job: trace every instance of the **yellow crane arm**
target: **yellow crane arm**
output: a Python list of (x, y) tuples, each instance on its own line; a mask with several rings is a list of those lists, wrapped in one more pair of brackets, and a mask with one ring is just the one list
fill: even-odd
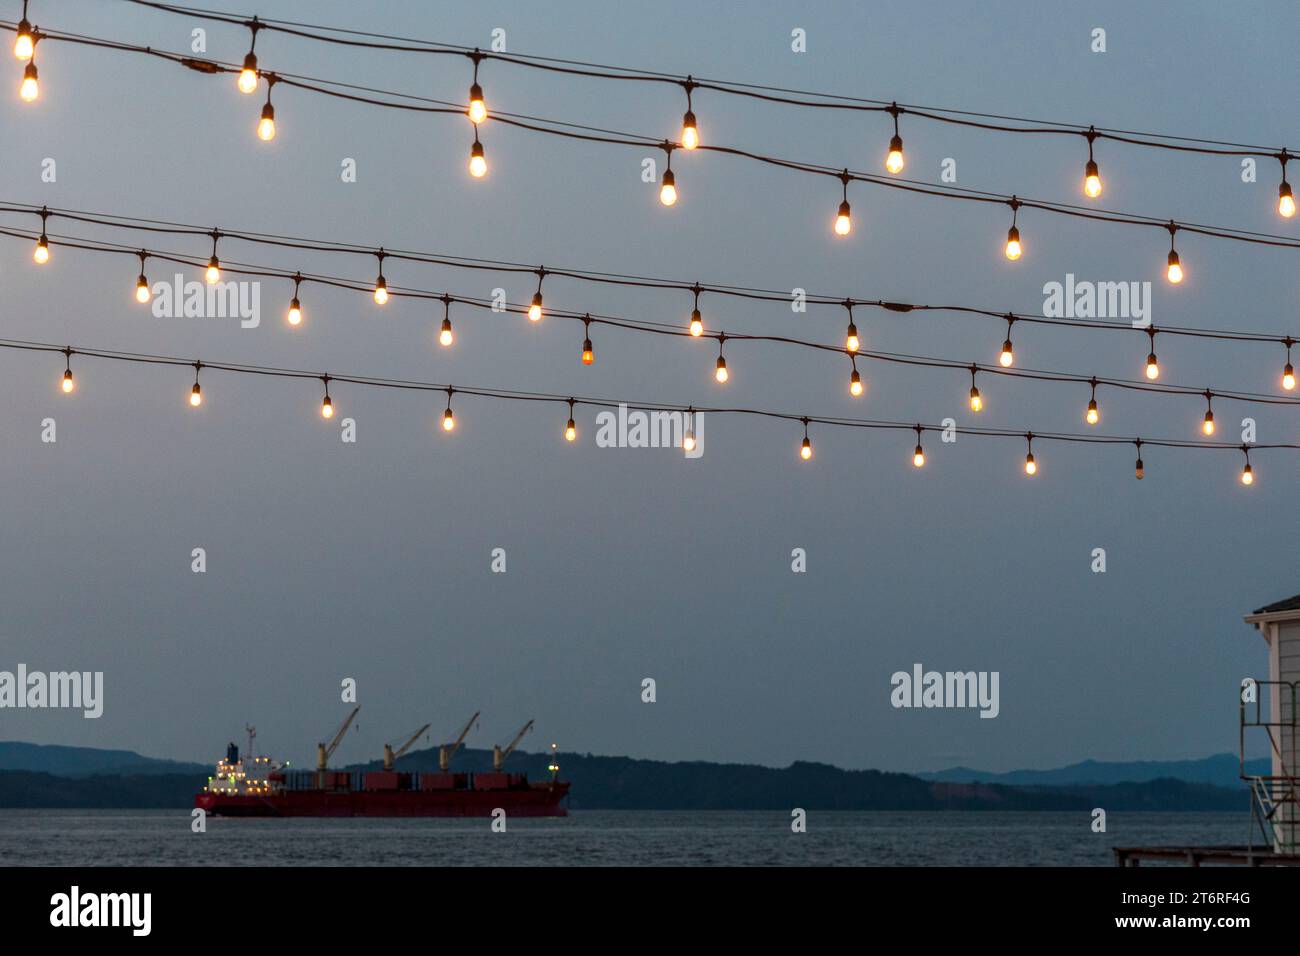
[(325, 747), (325, 755), (327, 760), (337, 748), (360, 710), (360, 706), (356, 706), (343, 723), (329, 745)]
[(532, 729), (534, 721), (530, 720), (521, 728), (508, 745), (504, 749), (499, 746), (494, 746), (493, 761), (494, 770), (499, 771), (505, 760), (514, 750), (525, 735)]
[(394, 759), (401, 757), (410, 747), (431, 725), (431, 723), (427, 723), (409, 737), (402, 746), (397, 750), (393, 754)]

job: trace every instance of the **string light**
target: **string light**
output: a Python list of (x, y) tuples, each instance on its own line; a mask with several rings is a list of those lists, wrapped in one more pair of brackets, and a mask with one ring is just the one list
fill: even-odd
[(1141, 455), (1142, 440), (1140, 438), (1135, 440), (1137, 452), (1137, 456), (1135, 464), (1135, 478), (1141, 481), (1144, 477), (1144, 464)]
[(244, 94), (251, 95), (256, 91), (259, 78), (258, 61), (254, 51), (258, 32), (262, 26), (256, 17), (248, 24), (251, 34), (250, 49), (244, 60), (237, 79), (237, 88)]
[(835, 234), (842, 237), (849, 235), (852, 229), (851, 208), (847, 198), (847, 187), (849, 180), (847, 168), (841, 176), (843, 188), (843, 196), (833, 226)]
[(147, 257), (147, 253), (142, 249), (138, 254), (140, 261), (140, 273), (137, 280), (135, 291), (135, 298), (138, 303), (142, 304), (146, 304), (151, 300), (152, 294), (151, 289), (145, 274), (145, 265)]
[(979, 368), (973, 364), (970, 367), (972, 385), (969, 394), (969, 406), (972, 412), (979, 413), (983, 408), (983, 404), (981, 394), (976, 384), (976, 375)]
[(1008, 232), (1005, 253), (1006, 258), (1011, 261), (1016, 261), (1022, 256), (1022, 250), (1021, 239), (1017, 224), (1018, 210), (1021, 204), (1014, 196), (1009, 203), (1013, 213), (1013, 222)]
[(564, 436), (566, 441), (572, 443), (576, 441), (577, 437), (577, 429), (574, 417), (574, 410), (575, 400), (571, 398), (568, 400), (569, 410), (569, 416), (565, 427)]
[(694, 303), (689, 326), (690, 335), (697, 338), (702, 336), (704, 329), (701, 312), (699, 308), (699, 297), (701, 289), (698, 283), (693, 286), (692, 291), (694, 298)]
[(538, 283), (538, 287), (533, 297), (527, 314), (530, 321), (535, 322), (540, 321), (543, 316), (543, 304), (542, 285), (546, 272), (544, 268), (537, 269)]
[(1167, 261), (1167, 279), (1172, 284), (1178, 284), (1183, 281), (1184, 273), (1179, 256), (1174, 246), (1174, 238), (1178, 227), (1172, 220), (1167, 227), (1171, 240), (1171, 246)]
[(922, 468), (925, 464), (926, 460), (922, 444), (922, 437), (923, 427), (919, 424), (914, 426), (917, 434), (917, 443), (915, 447), (912, 460), (915, 468)]
[(1254, 483), (1254, 475), (1249, 456), (1249, 450), (1248, 446), (1243, 444), (1242, 449), (1245, 459), (1244, 467), (1240, 477), (1241, 483), (1248, 486)]
[(478, 137), (476, 128), (475, 138), (471, 149), (471, 153), (468, 168), (471, 175), (475, 178), (483, 178), (486, 174), (488, 169), (484, 149)]
[(447, 295), (443, 295), (444, 309), (444, 316), (439, 334), (439, 344), (443, 347), (450, 347), (454, 341), (454, 335), (449, 313), (451, 298)]
[(813, 457), (813, 451), (808, 432), (809, 419), (803, 418), (804, 428), (804, 434), (800, 450), (800, 456), (802, 460), (807, 461)]
[(1287, 391), (1291, 391), (1295, 389), (1296, 385), (1296, 379), (1294, 369), (1291, 363), (1291, 348), (1293, 341), (1289, 336), (1283, 341), (1286, 348), (1286, 361), (1281, 380), (1282, 388)]
[(469, 94), (469, 100), (467, 112), (468, 117), (476, 126), (484, 121), (488, 114), (482, 88), (478, 81), (478, 72), (479, 64), (483, 57), (477, 48), (470, 56), (473, 63), (473, 79)]
[(861, 397), (864, 391), (864, 387), (861, 378), (860, 374), (856, 366), (856, 359), (850, 355), (852, 364), (852, 369), (850, 378), (849, 391), (852, 397)]
[(1284, 148), (1279, 155), (1281, 166), (1281, 181), (1279, 189), (1278, 213), (1285, 218), (1293, 218), (1296, 212), (1296, 204), (1292, 193), (1292, 189), (1286, 178), (1286, 165), (1291, 155)]
[(189, 400), (191, 407), (197, 407), (201, 405), (203, 400), (201, 387), (199, 381), (199, 373), (202, 363), (197, 361), (194, 363), (195, 373), (195, 381), (190, 394)]
[(267, 75), (267, 100), (262, 109), (257, 128), (257, 134), (260, 140), (268, 142), (274, 139), (276, 134), (275, 113), (271, 100), (271, 95), (275, 80), (274, 75)]
[(860, 347), (860, 341), (857, 328), (853, 319), (853, 304), (850, 300), (846, 300), (844, 304), (849, 314), (849, 319), (846, 331), (845, 346), (846, 350), (851, 353), (856, 353)]
[(1032, 447), (1033, 433), (1027, 433), (1026, 436), (1028, 453), (1026, 454), (1024, 469), (1026, 474), (1031, 477), (1037, 474), (1038, 467), (1032, 452)]
[(324, 388), (324, 395), (321, 407), (321, 414), (323, 418), (328, 419), (332, 418), (334, 414), (334, 410), (329, 390), (329, 375), (322, 375), (322, 381)]
[(1159, 378), (1160, 370), (1156, 355), (1154, 346), (1156, 331), (1153, 326), (1146, 331), (1149, 337), (1150, 349), (1147, 359), (1145, 369), (1145, 375), (1147, 379), (1153, 381)]
[(693, 427), (694, 423), (694, 411), (693, 406), (689, 406), (684, 417), (684, 424), (685, 426), (682, 445), (684, 453), (688, 454), (696, 450), (697, 445), (697, 441)]
[(589, 366), (593, 364), (595, 359), (594, 352), (590, 336), (590, 317), (584, 318), (584, 339), (582, 348), (581, 359), (583, 364)]
[(725, 338), (725, 334), (720, 333), (718, 337), (719, 347), (719, 354), (715, 368), (715, 380), (719, 383), (726, 383), (729, 378), (729, 372), (725, 358), (722, 353), (723, 345)]
[(1013, 315), (1007, 314), (1007, 335), (1000, 352), (998, 360), (1000, 365), (1004, 368), (1010, 368), (1015, 362), (1014, 351), (1011, 340), (1011, 329), (1015, 319)]
[(1213, 394), (1208, 390), (1204, 393), (1207, 401), (1207, 410), (1203, 419), (1202, 428), (1203, 435), (1212, 436), (1215, 431), (1215, 424), (1213, 412), (1211, 407)]
[(455, 419), (451, 407), (451, 398), (454, 390), (451, 386), (446, 389), (447, 395), (447, 404), (442, 421), (442, 427), (445, 432), (452, 432), (455, 428)]
[(38, 72), (33, 56), (26, 65), (19, 91), (20, 98), (25, 102), (34, 102), (39, 96)]
[(73, 374), (70, 368), (70, 358), (73, 350), (70, 347), (64, 350), (65, 354), (65, 371), (61, 383), (62, 390), (65, 394), (69, 394), (73, 392), (75, 388), (75, 383)]
[(208, 263), (205, 273), (205, 280), (210, 285), (214, 285), (220, 281), (220, 263), (217, 253), (217, 245), (220, 235), (219, 230), (213, 230), (210, 234), (213, 240), (213, 250)]
[(299, 294), (302, 277), (300, 273), (295, 273), (294, 277), (294, 292), (290, 302), (287, 314), (287, 320), (289, 325), (293, 327), (299, 327), (303, 318), (301, 303), (299, 298)]
[(1097, 425), (1100, 420), (1100, 416), (1098, 404), (1095, 397), (1096, 393), (1097, 381), (1094, 377), (1091, 383), (1091, 396), (1085, 414), (1085, 420), (1088, 425)]
[(1093, 157), (1093, 143), (1097, 136), (1095, 128), (1091, 126), (1086, 134), (1088, 143), (1088, 159), (1086, 165), (1083, 189), (1086, 196), (1094, 199), (1100, 197), (1103, 188), (1098, 166)]
[(898, 117), (902, 110), (894, 102), (887, 110), (892, 116), (894, 121), (894, 134), (890, 141), (889, 148), (885, 162), (885, 167), (888, 172), (895, 175), (902, 171), (905, 165), (902, 140), (899, 134)]
[(27, 17), (27, 0), (24, 0), (22, 18), (18, 23), (13, 50), (15, 58), (21, 61), (27, 61), (31, 59), (34, 53), (35, 43), (35, 37), (30, 23)]
[(692, 91), (696, 87), (689, 76), (686, 82), (682, 84), (687, 98), (687, 109), (684, 115), (680, 140), (682, 147), (688, 150), (695, 150), (699, 145), (699, 138), (698, 127), (692, 104)]
[(677, 202), (678, 196), (675, 180), (675, 176), (671, 168), (671, 162), (672, 148), (670, 143), (663, 146), (666, 154), (666, 167), (661, 179), (661, 187), (659, 196), (661, 204), (667, 207), (673, 206)]
[(379, 269), (373, 292), (373, 299), (376, 304), (382, 306), (386, 304), (389, 300), (389, 294), (386, 281), (383, 272), (383, 262), (386, 257), (384, 250), (380, 249), (376, 254)]

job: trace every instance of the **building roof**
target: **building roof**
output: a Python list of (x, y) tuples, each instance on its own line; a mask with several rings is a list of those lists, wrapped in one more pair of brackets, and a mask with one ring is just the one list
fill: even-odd
[(1273, 603), (1260, 608), (1253, 612), (1255, 614), (1265, 614), (1289, 611), (1300, 610), (1300, 593), (1293, 596)]

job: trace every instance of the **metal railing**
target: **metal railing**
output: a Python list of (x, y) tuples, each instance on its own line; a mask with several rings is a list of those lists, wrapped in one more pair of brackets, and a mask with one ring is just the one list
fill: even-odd
[[(1275, 681), (1253, 681), (1251, 685), (1244, 684), (1240, 692), (1239, 775), (1251, 788), (1252, 822), (1249, 836), (1252, 846), (1257, 826), (1265, 842), (1271, 844), (1277, 853), (1297, 854), (1297, 830), (1300, 826), (1300, 762), (1296, 759), (1300, 748), (1300, 714), (1297, 710), (1297, 682)], [(1270, 765), (1266, 774), (1251, 774), (1246, 771), (1247, 729), (1262, 731), (1268, 742)], [(1252, 743), (1260, 736), (1257, 732), (1251, 736)]]

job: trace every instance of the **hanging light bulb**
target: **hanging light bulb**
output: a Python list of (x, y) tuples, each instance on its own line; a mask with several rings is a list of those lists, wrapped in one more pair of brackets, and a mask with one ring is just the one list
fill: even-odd
[(1102, 192), (1102, 182), (1100, 177), (1097, 163), (1090, 159), (1087, 163), (1085, 168), (1084, 189), (1085, 194), (1090, 198), (1098, 198)]
[(999, 363), (1003, 368), (1011, 367), (1014, 363), (1014, 353), (1011, 340), (1008, 337), (1004, 342), (999, 357)]
[(445, 432), (450, 432), (454, 430), (455, 426), (455, 421), (451, 406), (451, 400), (453, 389), (449, 387), (447, 390), (448, 395), (447, 406), (442, 421), (442, 427)]
[(863, 394), (864, 388), (859, 371), (854, 367), (851, 373), (849, 389), (851, 396), (855, 397), (859, 397)]
[(589, 366), (594, 363), (594, 351), (590, 338), (585, 338), (583, 344), (581, 358), (583, 364)]
[(661, 204), (665, 206), (672, 206), (677, 202), (678, 195), (675, 183), (675, 176), (672, 170), (668, 167), (663, 174), (661, 183), (660, 200)]
[(856, 353), (860, 347), (860, 341), (857, 328), (851, 317), (846, 332), (845, 348), (852, 353)]
[(717, 361), (715, 369), (715, 378), (718, 383), (726, 383), (730, 377), (725, 358), (720, 355)]
[(24, 70), (24, 74), (19, 91), (21, 99), (25, 102), (34, 102), (39, 96), (38, 72), (34, 60), (28, 62)]
[(1245, 463), (1240, 480), (1243, 485), (1252, 485), (1254, 480), (1253, 470), (1249, 458), (1249, 447), (1243, 444), (1242, 449), (1245, 459)]
[(30, 22), (24, 16), (20, 21), (17, 27), (15, 41), (13, 50), (15, 58), (21, 61), (26, 61), (31, 59), (34, 53), (35, 40)]
[(1278, 210), (1279, 214), (1285, 218), (1292, 218), (1295, 214), (1296, 210), (1296, 206), (1291, 187), (1284, 179), (1279, 188), (1279, 193)]
[(1160, 376), (1160, 370), (1154, 348), (1154, 341), (1155, 329), (1149, 329), (1148, 332), (1150, 343), (1150, 351), (1148, 355), (1145, 370), (1146, 379), (1154, 381)]
[(980, 412), (983, 407), (981, 394), (977, 386), (972, 386), (969, 396), (969, 406), (972, 412)]
[(527, 314), (530, 321), (535, 322), (540, 321), (543, 316), (543, 297), (540, 288), (540, 281), (539, 284), (539, 289), (532, 298)]
[(257, 136), (264, 142), (271, 141), (276, 135), (275, 115), (273, 106), (268, 97), (268, 102), (263, 106), (257, 129)]
[(921, 442), (922, 434), (922, 427), (916, 426), (917, 438), (917, 444), (915, 447), (912, 461), (915, 468), (922, 468), (925, 464), (926, 459)]
[(1027, 454), (1024, 467), (1025, 473), (1029, 476), (1034, 476), (1037, 472), (1038, 468), (1032, 450), (1032, 433), (1026, 434), (1027, 442)]
[(73, 392), (75, 388), (75, 382), (70, 366), (71, 349), (64, 349), (66, 362), (65, 371), (61, 383), (62, 390), (65, 394), (69, 394)]
[(482, 87), (475, 81), (470, 88), (467, 115), (474, 124), (481, 124), (487, 117), (487, 110), (484, 99)]
[(1094, 397), (1089, 402), (1085, 416), (1085, 421), (1090, 425), (1095, 425), (1099, 423), (1100, 419), (1099, 407), (1097, 402)]
[(48, 263), (50, 256), (50, 251), (47, 236), (42, 232), (33, 251), (33, 258), (35, 263), (42, 265)]
[(301, 324), (302, 320), (302, 312), (299, 297), (295, 296), (291, 300), (287, 315), (287, 320), (290, 325), (295, 327)]
[(486, 174), (488, 168), (483, 147), (476, 134), (475, 140), (472, 146), (468, 169), (471, 175), (475, 178), (483, 178)]
[(845, 236), (849, 235), (852, 229), (851, 214), (851, 209), (848, 201), (844, 199), (839, 206), (836, 218), (834, 222), (834, 232), (839, 236)]
[(695, 150), (699, 144), (699, 134), (695, 114), (689, 108), (684, 115), (680, 143), (686, 150)]
[(384, 276), (381, 273), (377, 278), (374, 289), (373, 296), (375, 303), (382, 306), (386, 304), (389, 300), (389, 294)]
[(1144, 464), (1141, 455), (1141, 447), (1142, 443), (1139, 438), (1135, 443), (1137, 450), (1137, 458), (1135, 464), (1135, 478), (1141, 481), (1144, 477)]
[(902, 138), (899, 134), (898, 117), (902, 111), (895, 102), (887, 110), (893, 117), (895, 127), (893, 136), (890, 141), (887, 156), (885, 162), (885, 169), (892, 174), (897, 174), (903, 170), (905, 163)]
[(693, 406), (688, 408), (684, 416), (684, 423), (685, 427), (682, 444), (683, 451), (686, 455), (694, 452), (697, 446), (697, 441), (693, 427), (694, 421), (694, 413)]
[(200, 384), (196, 381), (192, 389), (189, 400), (191, 406), (196, 407), (201, 406), (203, 399)]
[(141, 270), (137, 280), (135, 291), (135, 298), (138, 303), (142, 304), (146, 304), (150, 301), (152, 293), (145, 272), (146, 255), (142, 250), (139, 254)]
[(205, 272), (205, 279), (208, 284), (215, 284), (219, 281), (221, 276), (220, 269), (220, 263), (217, 256), (213, 254), (210, 259)]
[(690, 333), (693, 337), (700, 337), (703, 333), (704, 328), (703, 326), (701, 313), (697, 307), (692, 311), (689, 329)]
[(325, 392), (321, 407), (321, 414), (323, 418), (328, 419), (333, 418), (334, 410), (332, 400), (328, 391), (328, 376), (324, 376), (323, 380), (325, 388)]
[(1207, 399), (1207, 410), (1203, 419), (1202, 426), (1202, 431), (1205, 436), (1212, 436), (1215, 432), (1215, 422), (1213, 412), (1210, 404), (1212, 401), (1212, 393), (1206, 390), (1205, 395)]
[(442, 347), (450, 347), (454, 341), (454, 336), (450, 319), (451, 318), (447, 317), (443, 320), (439, 334), (439, 342)]
[(250, 95), (256, 92), (259, 78), (257, 57), (251, 50), (244, 59), (241, 70), (237, 79), (237, 86), (240, 92)]
[(1291, 363), (1291, 348), (1293, 341), (1288, 337), (1282, 341), (1286, 348), (1286, 363), (1282, 374), (1281, 385), (1284, 390), (1291, 391), (1295, 389), (1296, 385), (1296, 379), (1294, 369)]
[(564, 432), (565, 440), (571, 443), (576, 441), (577, 435), (577, 430), (574, 418), (574, 400), (569, 398), (569, 417), (566, 424)]
[(800, 452), (800, 457), (806, 461), (811, 459), (813, 455), (812, 446), (809, 437), (805, 435), (802, 441)]
[(1005, 248), (1005, 255), (1008, 260), (1015, 261), (1021, 257), (1022, 253), (1022, 248), (1019, 231), (1016, 226), (1012, 226), (1008, 232), (1007, 240)]
[(1170, 283), (1177, 284), (1183, 280), (1184, 275), (1178, 254), (1175, 250), (1171, 250), (1168, 256), (1167, 278)]

